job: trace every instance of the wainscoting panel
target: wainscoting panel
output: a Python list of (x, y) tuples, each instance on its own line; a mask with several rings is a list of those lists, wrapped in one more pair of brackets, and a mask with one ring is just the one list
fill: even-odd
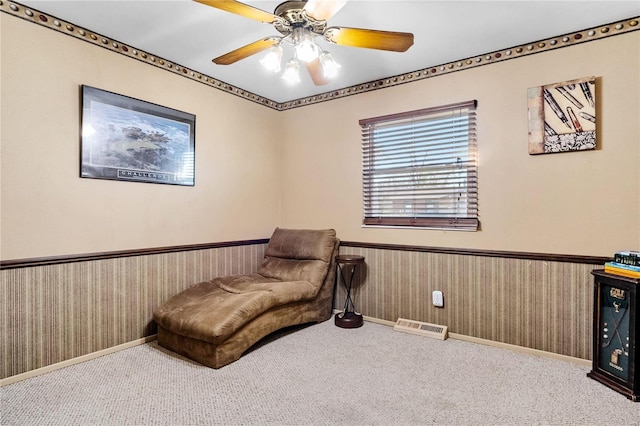
[[(354, 277), (356, 310), (367, 316), (394, 322), (400, 317), (448, 326), (449, 332), (585, 359), (591, 359), (592, 329), (593, 281), (590, 271), (599, 267), (593, 264), (499, 257), (357, 247), (351, 247), (345, 243), (339, 253), (365, 256), (366, 266)], [(433, 290), (441, 290), (444, 295), (444, 309), (432, 306), (431, 294)], [(335, 306), (340, 310), (344, 302), (345, 292), (343, 286), (337, 289)]]
[(156, 333), (152, 317), (153, 310), (166, 299), (191, 285), (217, 276), (255, 272), (262, 261), (266, 244), (251, 244), (237, 246), (55, 264), (40, 266), (0, 270), (0, 345), (1, 349), (0, 379), (36, 369), (142, 338)]
[[(339, 253), (363, 255), (367, 264), (356, 273), (353, 297), (358, 311), (367, 316), (393, 322), (399, 317), (449, 326), (448, 332), (589, 360), (591, 356), (592, 277), (590, 273), (601, 259), (546, 260), (545, 256), (521, 256), (482, 252), (459, 253), (399, 246), (389, 248), (344, 241)], [(181, 250), (173, 248), (168, 252), (107, 256), (91, 259), (49, 259), (24, 262), (6, 262), (0, 274), (0, 379), (12, 376), (120, 345), (155, 334), (152, 312), (164, 300), (193, 284), (217, 276), (255, 272), (263, 259), (267, 241), (255, 241), (235, 245)], [(436, 308), (430, 303), (433, 289), (444, 292), (444, 308)], [(336, 290), (334, 308), (341, 309), (345, 299), (345, 289), (341, 284)]]

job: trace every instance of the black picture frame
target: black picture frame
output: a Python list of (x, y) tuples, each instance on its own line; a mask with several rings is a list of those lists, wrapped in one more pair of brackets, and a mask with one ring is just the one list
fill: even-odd
[(81, 85), (82, 116), (81, 121), (81, 168), (80, 177), (88, 178), (191, 186), (195, 186), (195, 115), (185, 112), (122, 95), (85, 85)]

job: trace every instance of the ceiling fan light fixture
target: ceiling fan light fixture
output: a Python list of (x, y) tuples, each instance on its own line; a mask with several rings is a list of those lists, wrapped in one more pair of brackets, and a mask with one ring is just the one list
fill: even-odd
[(404, 52), (414, 44), (414, 35), (410, 33), (377, 30), (364, 28), (340, 27), (327, 27), (327, 20), (342, 8), (348, 0), (287, 0), (276, 7), (273, 14), (235, 0), (194, 0), (202, 4), (272, 25), (283, 36), (279, 37), (267, 37), (246, 45), (213, 59), (216, 65), (229, 65), (253, 55), (269, 50), (260, 63), (269, 71), (277, 73), (281, 70), (283, 53), (280, 43), (285, 41), (293, 47), (293, 58), (287, 63), (282, 78), (291, 84), (300, 83), (300, 61), (305, 62), (306, 68), (312, 82), (317, 86), (326, 84), (337, 75), (341, 67), (330, 54), (322, 49), (316, 42), (316, 37), (323, 37), (327, 42), (343, 46), (374, 49), (396, 52)]
[(287, 83), (292, 84), (299, 83), (300, 81), (299, 62), (295, 59), (291, 59), (287, 64), (284, 72), (281, 78), (287, 82)]
[(259, 61), (264, 68), (274, 73), (278, 73), (281, 69), (281, 62), (283, 54), (283, 49), (279, 44), (270, 48), (265, 56)]
[(315, 44), (314, 39), (310, 32), (301, 28), (295, 28), (293, 38), (295, 45), (295, 51), (296, 57), (304, 62), (310, 62), (318, 58), (320, 52), (318, 46)]
[(319, 60), (322, 66), (323, 72), (324, 77), (330, 79), (335, 78), (337, 75), (341, 66), (333, 57), (328, 51), (324, 51), (319, 55)]

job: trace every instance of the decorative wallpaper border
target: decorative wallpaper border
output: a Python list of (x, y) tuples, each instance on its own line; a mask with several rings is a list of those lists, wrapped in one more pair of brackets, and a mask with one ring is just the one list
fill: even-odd
[(281, 111), (337, 99), (348, 96), (394, 86), (498, 62), (622, 34), (640, 29), (639, 23), (640, 17), (635, 17), (587, 29), (479, 55), (443, 64), (428, 67), (407, 73), (359, 84), (320, 94), (281, 103), (271, 100), (165, 59), (78, 26), (74, 24), (25, 6), (17, 2), (0, 0), (0, 11), (46, 27), (154, 66), (273, 109)]

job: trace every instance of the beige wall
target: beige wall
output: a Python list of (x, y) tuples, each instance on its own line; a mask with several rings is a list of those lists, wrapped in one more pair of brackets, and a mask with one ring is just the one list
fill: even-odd
[[(275, 111), (95, 46), (2, 13), (0, 17), (2, 41), (2, 83), (1, 256), (2, 260), (69, 254), (74, 254), (269, 237), (279, 218), (279, 149), (276, 128), (282, 117)], [(79, 149), (80, 87), (82, 83), (195, 114), (196, 118), (196, 186), (192, 187), (109, 181), (79, 178)]]
[[(335, 228), (342, 240), (399, 244), (605, 256), (619, 249), (640, 248), (640, 80), (640, 32), (630, 33), (283, 112), (278, 112), (2, 13), (2, 25), (2, 186), (1, 259), (11, 259), (268, 237), (275, 226)], [(479, 184), (481, 231), (472, 233), (425, 230), (398, 230), (361, 227), (361, 158), (358, 119), (471, 99), (479, 100)], [(195, 188), (79, 179), (79, 86), (83, 83), (196, 114), (196, 184)], [(598, 78), (599, 150), (531, 157), (527, 152), (527, 87), (593, 75)]]
[[(284, 112), (287, 128), (283, 158), (283, 226), (335, 227), (342, 240), (353, 241), (581, 255), (610, 256), (619, 249), (640, 249), (640, 78), (640, 31), (538, 54)], [(479, 208), (481, 231), (472, 233), (425, 230), (398, 230), (361, 227), (361, 156), (359, 119), (461, 101), (478, 99), (479, 159)], [(532, 156), (528, 155), (527, 88), (588, 76), (597, 76), (598, 149), (594, 151)]]

